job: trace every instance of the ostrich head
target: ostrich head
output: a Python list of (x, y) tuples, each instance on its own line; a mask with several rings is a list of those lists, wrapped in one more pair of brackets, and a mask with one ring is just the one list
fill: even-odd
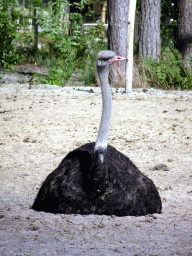
[(98, 53), (97, 60), (97, 69), (106, 67), (110, 67), (109, 66), (111, 63), (120, 61), (125, 60), (125, 58), (120, 56), (116, 56), (116, 53), (112, 51), (108, 50), (104, 51), (102, 51)]

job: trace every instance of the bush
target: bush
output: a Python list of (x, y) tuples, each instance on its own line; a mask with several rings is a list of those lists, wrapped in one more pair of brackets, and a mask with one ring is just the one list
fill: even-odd
[[(107, 49), (107, 45), (106, 36), (103, 24), (99, 23), (96, 27), (84, 32), (83, 30), (82, 15), (79, 13), (73, 13), (67, 14), (66, 11), (68, 4), (68, 0), (53, 0), (49, 2), (49, 8), (40, 8), (38, 11), (38, 26), (43, 30), (39, 34), (39, 41), (41, 44), (41, 49), (34, 47), (34, 36), (32, 32), (26, 31), (22, 33), (18, 32), (15, 38), (16, 50), (12, 49), (16, 55), (24, 57), (23, 61), (35, 63), (39, 65), (45, 65), (49, 68), (49, 73), (48, 77), (36, 75), (38, 77), (37, 82), (62, 85), (70, 78), (76, 67), (77, 67), (81, 74), (79, 80), (83, 81), (86, 85), (96, 83), (96, 76), (95, 64), (97, 52), (101, 50)], [(80, 3), (74, 3), (77, 8), (82, 9), (85, 0), (81, 0)]]
[(70, 14), (69, 21), (71, 19), (70, 32), (68, 26), (68, 22), (61, 22), (61, 17), (63, 17), (63, 20), (67, 20), (67, 15), (65, 11), (69, 1), (49, 1), (49, 8), (46, 13), (42, 8), (39, 13), (39, 25), (43, 30), (40, 34), (40, 40), (44, 45), (42, 49), (37, 52), (36, 59), (36, 63), (42, 65), (46, 65), (49, 69), (49, 76), (46, 81), (44, 78), (39, 77), (40, 81), (49, 83), (54, 84), (63, 85), (65, 80), (69, 79), (76, 65), (83, 57), (84, 53), (87, 48), (86, 40), (81, 30), (82, 17), (81, 14)]
[(163, 89), (191, 89), (192, 87), (192, 75), (190, 72), (190, 70), (183, 65), (182, 58), (180, 54), (177, 50), (170, 47), (167, 47), (162, 53), (159, 61), (154, 59), (146, 58), (140, 61), (138, 66), (139, 72), (142, 77), (145, 75), (147, 80), (148, 85), (152, 87), (157, 87)]
[[(42, 49), (38, 51), (36, 56), (35, 56), (37, 64), (42, 65), (46, 65), (49, 69), (49, 74), (48, 78), (37, 76), (40, 82), (60, 85), (64, 85), (64, 82), (69, 79), (74, 71), (75, 67), (80, 68), (77, 70), (82, 70), (82, 73), (78, 79), (88, 85), (96, 82), (96, 77), (95, 64), (97, 52), (107, 48), (107, 42), (105, 41), (106, 37), (104, 32), (104, 28), (102, 24), (98, 24), (95, 28), (87, 30), (83, 33), (82, 15), (78, 13), (70, 13), (68, 18), (65, 12), (67, 1), (57, 1), (57, 6), (55, 2), (51, 1), (49, 4), (49, 12), (44, 12), (42, 9), (39, 15), (39, 26), (43, 29), (39, 37), (42, 44), (44, 45)], [(65, 23), (61, 23), (61, 15), (65, 20), (69, 20)], [(78, 5), (76, 2), (76, 8)], [(82, 6), (78, 7), (82, 8)]]
[[(18, 15), (18, 13), (14, 7), (18, 5), (17, 0), (0, 0), (0, 14), (1, 12), (0, 19), (0, 67), (9, 67), (19, 61), (19, 55), (16, 54), (16, 51), (13, 45), (13, 42), (16, 37), (16, 32), (19, 27), (16, 21), (16, 19)], [(12, 18), (10, 14), (10, 13), (12, 13)]]

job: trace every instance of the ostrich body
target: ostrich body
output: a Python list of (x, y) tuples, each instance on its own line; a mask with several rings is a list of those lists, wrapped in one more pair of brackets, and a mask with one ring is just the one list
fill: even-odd
[(102, 51), (98, 53), (97, 65), (97, 69), (101, 85), (103, 103), (101, 120), (96, 143), (88, 143), (70, 152), (62, 161), (56, 170), (49, 174), (43, 183), (39, 191), (32, 207), (34, 210), (54, 213), (77, 214), (99, 214), (123, 216), (130, 215), (137, 216), (155, 213), (161, 213), (161, 200), (157, 189), (152, 181), (142, 173), (138, 169), (127, 157), (113, 147), (107, 144), (112, 105), (112, 99), (110, 87), (108, 82), (109, 66), (111, 62), (124, 60), (124, 58), (117, 56), (111, 51)]

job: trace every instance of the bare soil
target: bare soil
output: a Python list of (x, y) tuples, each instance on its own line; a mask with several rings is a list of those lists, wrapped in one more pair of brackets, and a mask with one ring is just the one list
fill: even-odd
[(78, 255), (94, 256), (121, 255), (151, 255), (155, 256), (177, 255), (188, 256), (192, 255), (192, 92), (168, 92), (154, 93), (150, 90), (127, 95), (120, 93), (113, 93), (113, 110), (109, 138), (109, 143), (126, 155), (136, 164), (141, 171), (154, 181), (160, 193), (163, 204), (163, 213), (140, 217), (130, 217), (102, 216), (90, 215), (86, 216), (76, 215), (52, 214), (34, 211), (30, 208), (41, 184), (48, 174), (57, 167), (66, 154), (75, 148), (88, 142), (95, 141), (100, 120), (101, 110), (101, 94), (97, 91), (92, 93), (88, 90), (71, 88), (43, 87), (29, 87), (28, 84), (3, 83), (0, 88), (0, 255), (4, 256), (29, 255), (55, 255), (59, 256)]

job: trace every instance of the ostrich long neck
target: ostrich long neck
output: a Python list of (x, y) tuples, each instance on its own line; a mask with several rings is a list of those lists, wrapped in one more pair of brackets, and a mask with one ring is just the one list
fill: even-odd
[(108, 67), (97, 67), (98, 74), (100, 81), (102, 93), (102, 113), (99, 130), (95, 146), (95, 153), (96, 151), (100, 151), (102, 152), (106, 150), (107, 149), (108, 137), (109, 128), (111, 115), (112, 111), (112, 99), (110, 86), (108, 81), (109, 69)]

